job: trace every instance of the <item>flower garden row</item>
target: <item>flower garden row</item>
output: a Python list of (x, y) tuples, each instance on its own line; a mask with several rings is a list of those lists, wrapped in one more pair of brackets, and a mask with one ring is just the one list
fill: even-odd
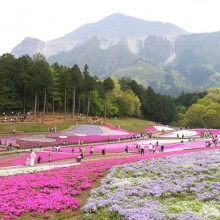
[(135, 161), (140, 160), (140, 157), (133, 157), (129, 158), (98, 161), (81, 163), (80, 165), (63, 168), (51, 169), (53, 170), (38, 172), (39, 173), (20, 174), (9, 176), (1, 177), (0, 192), (1, 203), (0, 204), (0, 219), (8, 219), (12, 217), (17, 217), (26, 213), (31, 213), (36, 216), (41, 215), (40, 219), (49, 214), (47, 212), (51, 210), (57, 212), (68, 209), (74, 210), (79, 208), (80, 204), (74, 197), (82, 192), (83, 189), (90, 188), (92, 182), (96, 181), (98, 177), (102, 176), (103, 171), (111, 168), (112, 166)]
[[(95, 215), (100, 212), (117, 216), (127, 219), (155, 219), (151, 216), (156, 216), (156, 219), (218, 219), (220, 217), (219, 212), (219, 187), (220, 183), (219, 172), (219, 151), (214, 150), (214, 154), (209, 152), (201, 154), (193, 154), (189, 157), (179, 156), (171, 157), (132, 164), (132, 165), (114, 168), (107, 177), (107, 182), (104, 181), (100, 191), (95, 191), (92, 197), (84, 208), (86, 212), (95, 212)], [(4, 219), (15, 218), (27, 213), (31, 213), (37, 218), (48, 218), (50, 211), (60, 212), (64, 210), (74, 210), (81, 207), (75, 196), (81, 193), (83, 189), (90, 188), (92, 182), (97, 180), (102, 175), (103, 171), (107, 170), (116, 165), (134, 162), (145, 159), (184, 153), (179, 151), (174, 151), (175, 148), (180, 149), (184, 144), (177, 143), (170, 147), (171, 151), (159, 154), (140, 156), (136, 154), (128, 155), (128, 158), (90, 162), (84, 162), (76, 166), (54, 169), (37, 173), (1, 177), (0, 194), (1, 201), (0, 206), (0, 218)], [(49, 148), (49, 152), (38, 152), (42, 157), (42, 161), (47, 161), (48, 154), (50, 152), (52, 160), (62, 159), (67, 157), (74, 158), (77, 154), (70, 154), (71, 148), (62, 148), (62, 153), (54, 152)], [(15, 155), (10, 165), (24, 164), (30, 153)], [(125, 143), (118, 145), (111, 145), (108, 152), (119, 152), (124, 150)], [(204, 140), (199, 142), (192, 142), (187, 146), (190, 148), (196, 145), (204, 147)], [(93, 136), (84, 136), (89, 140), (98, 138), (103, 136), (95, 135)], [(116, 201), (118, 191), (120, 192), (119, 201), (113, 205), (109, 200)], [(103, 146), (95, 147), (96, 152), (100, 152)], [(109, 193), (109, 197), (104, 197), (104, 193)], [(9, 160), (5, 159), (3, 163), (7, 164)], [(89, 145), (85, 151), (89, 152)], [(130, 148), (134, 147), (132, 142)], [(134, 207), (128, 206), (132, 203)], [(82, 140), (82, 136), (77, 138)], [(115, 137), (124, 137), (115, 135)], [(40, 143), (32, 141), (35, 144)]]
[[(86, 143), (101, 142), (106, 142), (113, 141), (121, 139), (127, 139), (135, 137), (137, 133), (125, 131), (121, 129), (117, 128), (113, 126), (109, 126), (87, 125), (81, 125), (69, 131), (59, 132), (50, 132), (45, 134), (23, 135), (16, 135), (0, 136), (1, 144), (6, 146), (10, 145), (14, 146), (18, 146), (21, 148), (28, 148), (33, 147), (31, 148), (42, 146), (56, 146), (61, 145), (59, 146), (65, 145), (65, 143), (77, 145), (80, 142)], [(103, 132), (102, 129), (105, 131), (107, 132)]]
[[(0, 138), (1, 144), (7, 146), (11, 144), (13, 146), (18, 146), (18, 144), (20, 148), (28, 148), (32, 147), (33, 148), (41, 146), (45, 147), (50, 146), (62, 146), (66, 144), (72, 145), (76, 145), (81, 142), (89, 144), (89, 143), (93, 143), (114, 141), (126, 139), (133, 139), (141, 135), (136, 133), (127, 131), (111, 126), (86, 125), (81, 125), (76, 127), (69, 131), (59, 132), (50, 132), (45, 134), (25, 135), (15, 135), (1, 136)], [(204, 129), (182, 130), (176, 130), (176, 132), (171, 128), (164, 126), (155, 126), (149, 127), (144, 132), (152, 131), (150, 132), (156, 132), (165, 130), (167, 132), (160, 137), (176, 137), (177, 134), (185, 133), (185, 137), (191, 136), (200, 137)], [(214, 129), (209, 130), (215, 135), (220, 135), (220, 130)]]
[(112, 219), (147, 220), (151, 219), (164, 220), (187, 220), (192, 219), (197, 220), (220, 219), (220, 151), (203, 152), (161, 158), (154, 160), (146, 160), (135, 163), (122, 165), (113, 167), (107, 176), (103, 179), (100, 187), (91, 191), (91, 195), (83, 209), (86, 212), (92, 214), (86, 215), (90, 219), (98, 219), (99, 213), (101, 213), (103, 219), (109, 219), (110, 215)]
[[(95, 155), (101, 154), (103, 148), (107, 154), (116, 153), (120, 153), (125, 152), (125, 146), (128, 146), (129, 152), (133, 154), (139, 154), (138, 150), (136, 149), (136, 145), (145, 144), (145, 154), (149, 154), (148, 146), (151, 142), (155, 147), (156, 153), (159, 153), (160, 148), (161, 144), (165, 146), (165, 152), (186, 150), (189, 149), (194, 149), (205, 148), (205, 140), (198, 140), (189, 142), (187, 139), (184, 143), (181, 143), (181, 140), (175, 139), (153, 139), (155, 140), (149, 139), (150, 140), (137, 139), (137, 140), (124, 143), (101, 144), (97, 145), (83, 145), (85, 149), (85, 157), (94, 156), (89, 154), (91, 146), (93, 146)], [(36, 153), (37, 156), (35, 162), (37, 162), (37, 157), (41, 157), (41, 163), (48, 162), (50, 154), (50, 161), (54, 162), (55, 161), (65, 159), (72, 159), (75, 163), (75, 159), (80, 153), (81, 146), (69, 147), (65, 147), (63, 146), (59, 148), (59, 152), (56, 151), (57, 147), (50, 147), (39, 150)], [(1, 156), (0, 167), (4, 167), (24, 165), (27, 159), (30, 155), (30, 151), (25, 153), (21, 153), (12, 155), (5, 156)], [(156, 148), (156, 142), (160, 145)]]

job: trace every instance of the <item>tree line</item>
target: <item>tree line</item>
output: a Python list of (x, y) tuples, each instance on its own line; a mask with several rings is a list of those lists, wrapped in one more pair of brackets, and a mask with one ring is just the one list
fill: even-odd
[[(187, 125), (193, 126), (186, 117), (190, 117), (188, 111), (192, 105), (198, 102), (198, 100), (207, 95), (207, 92), (183, 93), (177, 98), (156, 93), (151, 87), (145, 88), (134, 80), (127, 78), (117, 79), (108, 77), (101, 81), (97, 76), (91, 76), (87, 63), (81, 70), (77, 64), (70, 67), (63, 66), (56, 63), (50, 65), (42, 54), (36, 54), (32, 57), (26, 55), (16, 58), (12, 55), (7, 53), (0, 56), (0, 113), (20, 112), (24, 114), (33, 110), (35, 120), (37, 114), (42, 114), (44, 121), (44, 115), (48, 112), (63, 112), (65, 121), (67, 114), (72, 116), (72, 120), (77, 115), (83, 114), (88, 118), (89, 115), (97, 116), (108, 117), (134, 116), (164, 124)], [(205, 118), (208, 118), (210, 114)]]

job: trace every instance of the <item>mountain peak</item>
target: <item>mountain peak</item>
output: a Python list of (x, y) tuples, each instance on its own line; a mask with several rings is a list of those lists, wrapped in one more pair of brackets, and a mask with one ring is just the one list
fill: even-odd
[[(21, 56), (24, 51), (26, 54), (33, 55), (34, 52), (41, 52), (47, 57), (57, 54), (57, 53), (69, 51), (78, 46), (82, 44), (87, 42), (90, 38), (96, 37), (101, 40), (100, 44), (100, 48), (105, 49), (118, 44), (120, 42), (125, 42), (128, 46), (131, 51), (135, 53), (137, 52), (144, 41), (149, 35), (161, 36), (166, 38), (175, 37), (179, 35), (186, 34), (187, 32), (176, 26), (168, 23), (164, 23), (156, 21), (148, 21), (140, 19), (130, 16), (119, 13), (115, 13), (106, 17), (99, 21), (94, 23), (90, 23), (86, 24), (71, 32), (62, 37), (46, 42), (41, 41), (36, 39), (31, 44), (31, 38), (26, 38), (23, 42), (13, 49), (12, 53), (17, 56)], [(24, 50), (21, 48), (24, 47)]]

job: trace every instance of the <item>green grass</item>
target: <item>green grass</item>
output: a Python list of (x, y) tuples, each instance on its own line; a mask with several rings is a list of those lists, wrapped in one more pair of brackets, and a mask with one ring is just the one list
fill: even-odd
[[(0, 123), (0, 135), (5, 135), (12, 134), (14, 129), (16, 130), (16, 134), (31, 133), (49, 132), (48, 131), (48, 130), (56, 125), (57, 131), (62, 131), (67, 129), (73, 125), (73, 123), (71, 122), (64, 122), (54, 120), (54, 122), (51, 118), (50, 123), (50, 125), (46, 124), (47, 123), (43, 124), (40, 122), (22, 122), (14, 123), (10, 122), (6, 123)], [(112, 125), (119, 127), (122, 129), (135, 132), (143, 132), (145, 127), (150, 126), (150, 122), (145, 120), (130, 118), (119, 118), (115, 119), (108, 119), (106, 122), (107, 124)], [(84, 123), (86, 122), (81, 122)]]
[[(35, 122), (25, 122), (21, 123), (0, 123), (0, 135), (12, 134), (12, 132), (15, 127), (16, 133), (16, 134), (29, 133), (35, 133), (44, 132), (48, 132), (48, 129), (52, 127), (48, 125)], [(60, 131), (68, 129), (72, 124), (70, 123), (64, 123), (56, 125), (57, 129), (57, 131)]]
[(150, 122), (146, 120), (137, 119), (133, 118), (112, 118), (114, 119), (110, 119), (106, 120), (107, 124), (114, 125), (118, 127), (120, 126), (120, 128), (126, 130), (136, 132), (143, 132), (144, 130), (147, 126), (151, 126), (151, 122)]

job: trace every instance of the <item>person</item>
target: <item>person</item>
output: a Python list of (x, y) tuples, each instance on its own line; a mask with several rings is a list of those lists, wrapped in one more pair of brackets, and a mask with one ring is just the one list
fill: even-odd
[(143, 155), (144, 155), (144, 146), (143, 142), (140, 146), (140, 154)]
[(103, 148), (102, 151), (102, 155), (105, 155), (105, 148)]
[(80, 156), (82, 155), (79, 156), (76, 158), (76, 162), (81, 162), (82, 157)]
[(32, 150), (31, 149), (30, 160), (30, 166), (34, 166), (36, 155), (34, 151)]
[(80, 157), (81, 155), (81, 159), (83, 159), (85, 155), (81, 152)]
[(207, 140), (205, 143), (205, 147), (209, 147), (209, 142)]
[(206, 147), (211, 147), (211, 143), (208, 141), (206, 141)]
[(29, 166), (30, 164), (30, 159), (29, 156), (26, 160), (26, 164), (24, 165)]
[(16, 131), (14, 127), (13, 132), (14, 135)]
[(49, 153), (48, 158), (48, 162), (51, 162), (51, 155)]
[(94, 148), (92, 147), (90, 147), (90, 154), (93, 154), (94, 150)]
[(153, 153), (157, 152), (156, 151), (154, 146), (153, 145), (152, 152)]
[(217, 135), (216, 134), (214, 138), (213, 136), (213, 146), (216, 147), (217, 147), (218, 139)]
[(85, 152), (86, 150), (84, 146), (83, 148), (82, 146), (81, 151), (83, 155), (83, 158), (85, 156)]
[(149, 153), (152, 154), (153, 150), (153, 145), (150, 143), (148, 147), (149, 149)]
[(129, 149), (128, 150), (128, 146), (125, 146), (125, 152), (128, 153)]
[(160, 151), (163, 152), (164, 152), (164, 145), (161, 145), (161, 147)]
[(74, 153), (74, 148), (72, 148), (72, 153)]
[(41, 157), (40, 155), (37, 160), (38, 163), (40, 163), (42, 158)]

